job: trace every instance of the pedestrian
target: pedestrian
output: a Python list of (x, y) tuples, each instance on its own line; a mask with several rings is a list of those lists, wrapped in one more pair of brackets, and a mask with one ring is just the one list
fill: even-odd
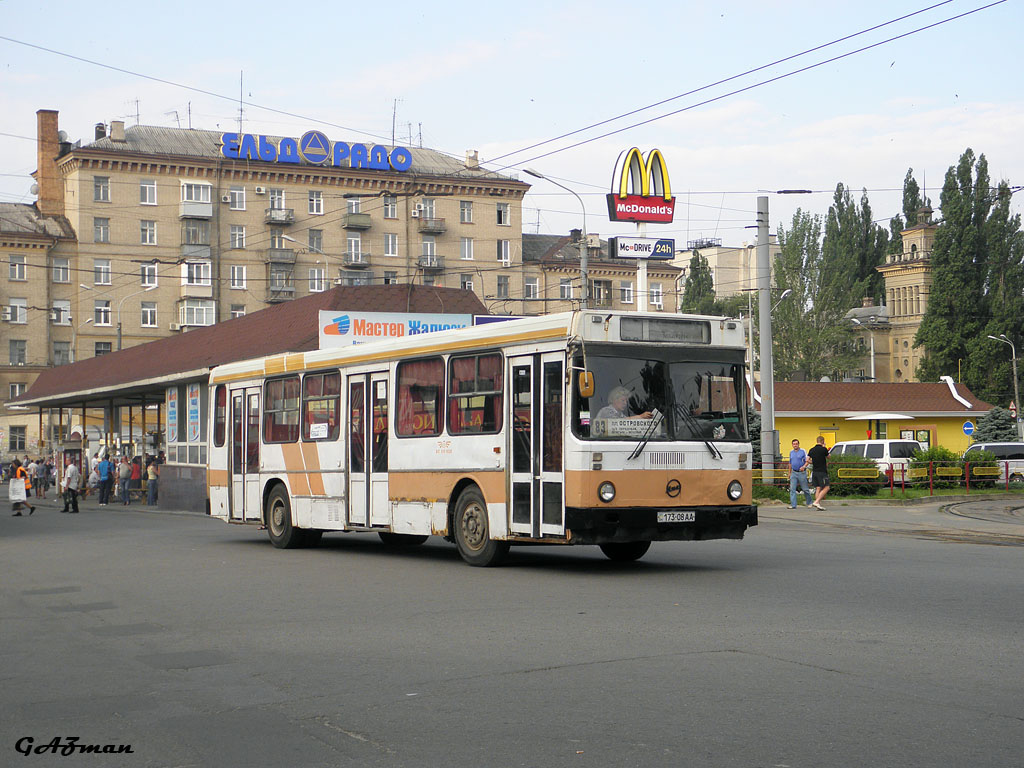
[(126, 455), (121, 456), (121, 462), (118, 466), (118, 479), (122, 505), (130, 505), (129, 486), (131, 475), (131, 466)]
[(12, 465), (14, 469), (12, 480), (20, 480), (24, 483), (26, 496), (26, 501), (15, 501), (12, 506), (12, 516), (22, 516), (21, 508), (26, 505), (29, 510), (29, 515), (34, 513), (35, 507), (27, 501), (30, 495), (32, 484), (32, 480), (27, 471), (20, 461), (15, 459)]
[(113, 463), (105, 456), (97, 465), (97, 472), (99, 476), (99, 505), (104, 506), (108, 505), (112, 487), (113, 487), (115, 469)]
[(790, 509), (796, 509), (798, 489), (804, 492), (807, 507), (812, 505), (812, 496), (808, 482), (806, 471), (809, 462), (807, 453), (800, 448), (799, 440), (795, 439), (792, 442), (792, 449), (789, 456), (790, 472)]
[(147, 465), (147, 506), (156, 506), (158, 494), (159, 466), (156, 459), (151, 459)]
[(26, 472), (30, 484), (29, 495), (34, 495), (38, 496), (38, 486), (36, 480), (36, 473), (37, 465), (34, 459), (30, 460), (28, 456), (26, 456), (23, 462), (23, 468)]
[(818, 435), (815, 445), (808, 452), (808, 456), (811, 462), (811, 484), (815, 489), (815, 497), (812, 505), (818, 510), (825, 511), (820, 503), (829, 491), (830, 482), (827, 464), (828, 450), (825, 446), (825, 437)]
[(40, 459), (37, 465), (36, 471), (38, 484), (37, 487), (37, 496), (45, 500), (47, 491), (50, 481), (50, 469), (49, 460)]
[(141, 457), (137, 455), (133, 458), (131, 463), (130, 490), (141, 490)]
[(79, 513), (78, 498), (78, 492), (81, 481), (81, 474), (72, 457), (68, 456), (65, 460), (66, 467), (65, 467), (63, 484), (64, 488), (64, 507), (60, 512), (67, 513)]

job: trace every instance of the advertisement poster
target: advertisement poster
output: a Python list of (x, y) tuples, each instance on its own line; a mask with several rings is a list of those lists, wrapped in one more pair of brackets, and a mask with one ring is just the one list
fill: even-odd
[(319, 315), (319, 349), (347, 346), (375, 341), (400, 338), (428, 333), (437, 333), (473, 325), (473, 316), (466, 314), (379, 313), (364, 312), (332, 311), (320, 310)]
[(188, 384), (187, 390), (188, 402), (188, 429), (187, 438), (188, 442), (199, 442), (200, 438), (200, 385), (197, 383)]
[(167, 431), (167, 443), (178, 443), (178, 391), (177, 387), (169, 387), (166, 391)]

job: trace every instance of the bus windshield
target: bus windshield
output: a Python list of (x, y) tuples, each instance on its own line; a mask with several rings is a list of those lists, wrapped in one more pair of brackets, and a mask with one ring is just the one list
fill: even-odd
[[(573, 377), (573, 430), (578, 437), (597, 440), (649, 439), (653, 441), (706, 440), (733, 442), (748, 442), (743, 355), (721, 350), (666, 349), (644, 355), (594, 353), (588, 344), (585, 366), (593, 376), (594, 393), (590, 398), (580, 395), (578, 377)], [(584, 368), (582, 355), (576, 357), (575, 368)]]

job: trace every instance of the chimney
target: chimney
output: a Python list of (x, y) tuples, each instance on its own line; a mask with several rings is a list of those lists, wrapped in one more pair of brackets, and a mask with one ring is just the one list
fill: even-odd
[(58, 131), (58, 112), (54, 110), (37, 110), (37, 169), (34, 176), (38, 187), (37, 205), (41, 214), (48, 216), (63, 216), (65, 212), (62, 180), (57, 167), (57, 159), (60, 154), (60, 137)]
[(125, 142), (125, 130), (123, 121), (111, 121), (110, 128), (110, 137), (112, 141), (119, 142)]
[(866, 308), (874, 306), (874, 301), (873, 297), (867, 296), (862, 298), (862, 307)]
[(474, 169), (479, 168), (479, 154), (477, 150), (467, 150), (466, 155), (466, 160), (465, 164), (467, 168)]
[(95, 140), (99, 140), (106, 137), (106, 127), (104, 123), (98, 123), (95, 125), (94, 134)]

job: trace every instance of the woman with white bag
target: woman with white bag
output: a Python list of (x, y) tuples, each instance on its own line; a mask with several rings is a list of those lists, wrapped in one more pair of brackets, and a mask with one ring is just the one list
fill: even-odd
[(35, 507), (27, 502), (28, 492), (32, 485), (32, 480), (18, 458), (12, 462), (13, 472), (9, 488), (10, 499), (13, 503), (13, 516), (22, 516), (21, 507), (27, 505), (30, 515), (34, 513)]

